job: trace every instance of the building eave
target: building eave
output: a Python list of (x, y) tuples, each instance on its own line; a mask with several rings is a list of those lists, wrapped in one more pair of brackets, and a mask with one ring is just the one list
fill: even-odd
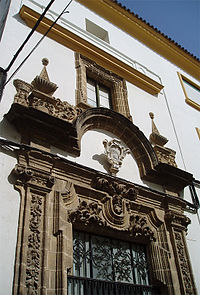
[(114, 1), (108, 0), (100, 0), (96, 1), (90, 0), (75, 0), (77, 1), (115, 25), (153, 50), (168, 60), (182, 69), (195, 78), (200, 81), (200, 61), (173, 41), (166, 37), (161, 33), (145, 22), (137, 17), (132, 13), (122, 7)]

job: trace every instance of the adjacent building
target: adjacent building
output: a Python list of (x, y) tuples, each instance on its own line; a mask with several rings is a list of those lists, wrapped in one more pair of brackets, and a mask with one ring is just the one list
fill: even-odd
[[(200, 244), (199, 217), (198, 213), (199, 203), (198, 198), (200, 174), (199, 170), (200, 156), (200, 63), (198, 59), (176, 43), (114, 0), (73, 0), (65, 13), (58, 17), (65, 5), (65, 1), (55, 1), (7, 74), (7, 82), (2, 95), (0, 113), (0, 136), (1, 150), (0, 159), (1, 175), (0, 179), (1, 257), (0, 294), (57, 294), (80, 295), (185, 294), (189, 295), (200, 294), (199, 279), (200, 274), (198, 253)], [(48, 0), (16, 0), (11, 2), (0, 45), (0, 65), (4, 70), (48, 4)], [(57, 18), (47, 36), (40, 42), (42, 37)], [(33, 49), (39, 41), (37, 48)]]

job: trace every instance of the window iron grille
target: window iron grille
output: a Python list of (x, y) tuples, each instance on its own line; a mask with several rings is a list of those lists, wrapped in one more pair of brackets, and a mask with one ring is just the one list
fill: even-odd
[(148, 295), (157, 294), (154, 288), (149, 283), (148, 268), (145, 250), (145, 246), (122, 241), (81, 232), (74, 231), (74, 236), (73, 257), (74, 261), (73, 266), (73, 276), (68, 276), (68, 295), (122, 295), (137, 294)]

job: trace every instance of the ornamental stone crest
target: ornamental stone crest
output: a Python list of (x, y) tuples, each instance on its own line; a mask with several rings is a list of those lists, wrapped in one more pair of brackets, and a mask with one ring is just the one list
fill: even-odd
[(106, 158), (109, 164), (110, 164), (109, 171), (111, 174), (112, 175), (116, 175), (120, 168), (122, 164), (122, 162), (126, 155), (130, 153), (130, 150), (122, 145), (121, 141), (117, 139), (113, 139), (109, 141), (106, 138), (103, 142), (103, 144), (105, 148), (105, 152)]
[(108, 179), (99, 177), (95, 180), (95, 187), (100, 190), (106, 192), (107, 194), (102, 200), (103, 205), (102, 212), (103, 210), (103, 215), (105, 219), (108, 223), (111, 226), (119, 228), (124, 228), (128, 226), (130, 206), (129, 207), (130, 203), (128, 200), (135, 201), (137, 197), (138, 193), (138, 191), (134, 186), (130, 186), (122, 183), (118, 183), (117, 181), (109, 181)]

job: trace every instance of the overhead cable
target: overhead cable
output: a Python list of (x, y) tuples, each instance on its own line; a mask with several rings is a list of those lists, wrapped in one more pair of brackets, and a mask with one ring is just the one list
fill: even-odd
[(15, 54), (13, 58), (6, 69), (4, 70), (7, 72), (8, 72), (15, 61), (22, 50), (23, 48), (31, 37), (37, 28), (44, 17), (46, 13), (49, 9), (55, 0), (51, 0), (48, 5), (47, 5), (45, 9), (38, 19), (31, 31), (26, 38)]
[(60, 14), (52, 24), (46, 32), (36, 44), (29, 53), (24, 59), (13, 73), (9, 78), (4, 85), (4, 86), (11, 80), (21, 67), (26, 61), (34, 51), (37, 48), (44, 38), (45, 38), (52, 28), (64, 13), (66, 13), (66, 11), (69, 6), (73, 0), (69, 0), (71, 1), (68, 3)]

